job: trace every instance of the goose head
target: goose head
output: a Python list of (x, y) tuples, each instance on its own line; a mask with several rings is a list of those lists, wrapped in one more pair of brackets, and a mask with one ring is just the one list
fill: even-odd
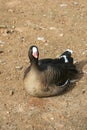
[(34, 45), (30, 47), (28, 52), (28, 56), (30, 60), (31, 64), (37, 64), (38, 63), (39, 53), (37, 46), (34, 46)]

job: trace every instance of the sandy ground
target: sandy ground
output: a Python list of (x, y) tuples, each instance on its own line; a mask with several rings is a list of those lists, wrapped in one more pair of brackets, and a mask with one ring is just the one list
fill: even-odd
[[(10, 0), (0, 0), (0, 130), (87, 130), (87, 0), (56, 0), (14, 0), (16, 1)], [(52, 97), (46, 98), (35, 98), (28, 95), (24, 88), (23, 83), (23, 74), (25, 70), (29, 63), (27, 54), (29, 46), (34, 44), (37, 45), (40, 51), (40, 58), (45, 58), (50, 57), (54, 58), (61, 54), (62, 52), (68, 48), (73, 50), (73, 55), (75, 59), (75, 62), (78, 62), (79, 71), (83, 71), (83, 74), (80, 75), (80, 77), (71, 90), (59, 96)]]

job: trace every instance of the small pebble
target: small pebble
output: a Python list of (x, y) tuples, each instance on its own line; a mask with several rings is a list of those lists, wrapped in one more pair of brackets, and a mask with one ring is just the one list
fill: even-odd
[(52, 118), (51, 116), (51, 120), (54, 120), (53, 116)]
[(13, 24), (11, 28), (14, 29), (16, 28)]
[(4, 44), (6, 42), (4, 42), (0, 40), (0, 44)]
[(87, 74), (87, 71), (83, 70), (83, 73), (86, 74)]
[(79, 4), (78, 3), (77, 1), (73, 1), (75, 2), (73, 3), (75, 6)]
[(0, 54), (4, 53), (4, 51), (0, 51)]
[(20, 40), (21, 42), (25, 41), (24, 37), (22, 36), (21, 35)]
[(14, 30), (10, 29), (6, 31), (7, 34), (11, 34), (15, 31)]
[(8, 111), (5, 113), (10, 114), (10, 112)]
[(58, 35), (61, 37), (63, 37), (65, 35), (62, 33)]
[(48, 29), (52, 30), (56, 30), (56, 27), (51, 27)]
[(14, 95), (14, 91), (12, 90), (10, 90), (10, 94), (9, 92), (10, 96)]
[(5, 25), (0, 25), (0, 28), (7, 28), (7, 26)]
[[(21, 33), (22, 31), (23, 33), (23, 29), (19, 27), (16, 27), (15, 29), (16, 31)], [(20, 37), (19, 36), (19, 38), (20, 38)]]
[(12, 52), (12, 50), (8, 50), (7, 52), (10, 53), (8, 52)]
[(37, 40), (40, 41), (44, 41), (44, 37), (37, 37)]
[(85, 50), (82, 52), (82, 56), (83, 55), (87, 54), (87, 50)]
[(84, 88), (82, 91), (83, 95), (86, 91)]
[(25, 107), (23, 105), (19, 104), (17, 108), (17, 112), (23, 112), (24, 111), (23, 107)]
[(24, 67), (22, 66), (16, 66), (15, 68), (19, 70), (20, 70)]
[(4, 60), (0, 60), (0, 64), (5, 63), (5, 61)]
[(60, 7), (67, 7), (69, 5), (65, 4), (60, 4)]
[(43, 14), (44, 17), (46, 17), (46, 14)]
[(11, 9), (9, 9), (8, 12), (15, 12)]

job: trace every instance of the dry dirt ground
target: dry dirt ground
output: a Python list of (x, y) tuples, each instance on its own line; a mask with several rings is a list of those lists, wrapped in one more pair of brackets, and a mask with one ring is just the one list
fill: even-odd
[[(10, 0), (0, 0), (0, 130), (87, 130), (87, 0), (44, 0), (14, 0), (16, 1)], [(68, 48), (72, 49), (75, 60), (78, 64), (79, 70), (84, 72), (82, 73), (72, 89), (59, 96), (52, 97), (46, 98), (37, 98), (29, 96), (25, 90), (23, 84), (23, 75), (24, 71), (29, 64), (29, 60), (27, 54), (29, 46), (33, 44), (38, 45), (40, 52), (40, 58), (52, 57), (52, 58), (56, 57)]]

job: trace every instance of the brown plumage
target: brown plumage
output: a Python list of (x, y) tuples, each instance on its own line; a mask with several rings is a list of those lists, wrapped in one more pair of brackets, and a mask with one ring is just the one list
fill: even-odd
[(29, 49), (28, 55), (30, 60), (31, 65), (26, 69), (24, 76), (24, 84), (25, 88), (30, 95), (40, 97), (44, 97), (57, 95), (64, 91), (68, 86), (69, 88), (70, 80), (77, 72), (75, 65), (73, 63), (73, 58), (71, 57), (71, 53), (73, 53), (69, 50), (65, 51), (59, 58), (53, 59), (46, 59), (38, 60), (39, 56), (39, 52), (37, 47), (35, 46), (31, 46)]

